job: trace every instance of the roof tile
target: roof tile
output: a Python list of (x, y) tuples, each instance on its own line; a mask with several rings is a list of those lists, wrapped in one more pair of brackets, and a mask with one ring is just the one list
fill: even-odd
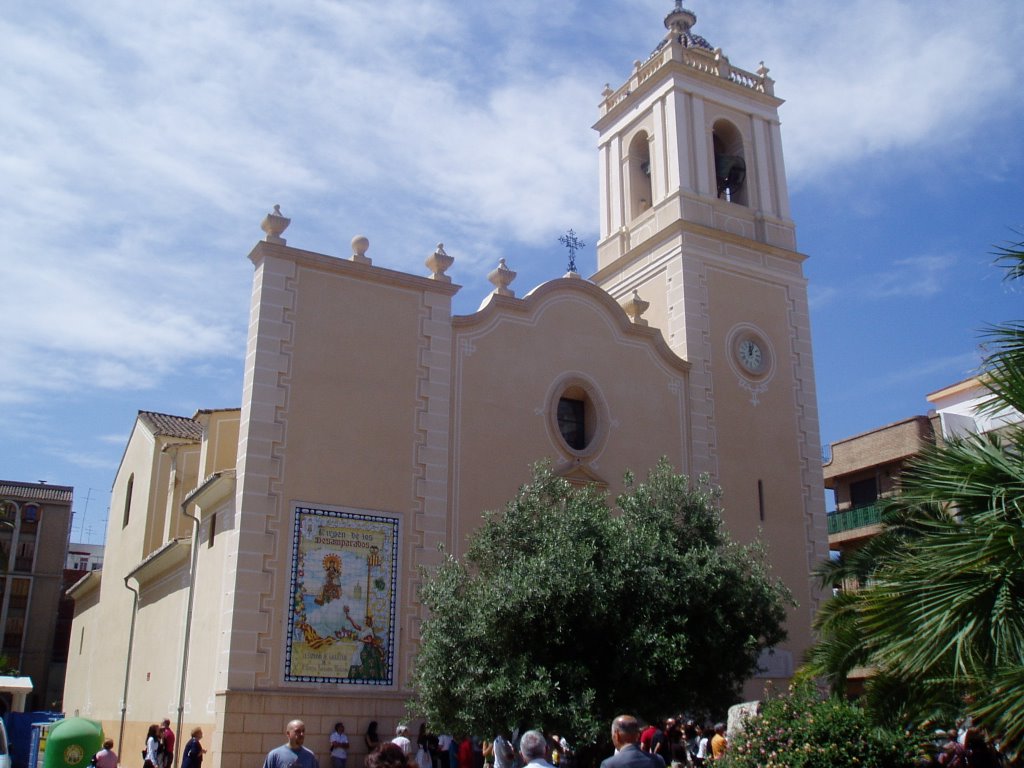
[(156, 436), (166, 436), (199, 441), (202, 437), (202, 426), (192, 418), (139, 410), (138, 416)]

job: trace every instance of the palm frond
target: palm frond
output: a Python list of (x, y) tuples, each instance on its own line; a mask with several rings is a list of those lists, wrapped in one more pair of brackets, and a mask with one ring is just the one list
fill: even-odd
[(941, 446), (930, 447), (910, 461), (899, 482), (900, 495), (893, 500), (893, 506), (914, 508), (923, 505), (936, 505), (959, 516), (993, 509), (1000, 505), (999, 498), (1024, 498), (1024, 456), (1013, 447), (1020, 438), (1019, 434), (1006, 436), (994, 433), (955, 438)]
[(1024, 241), (1016, 242), (1012, 241), (1001, 246), (997, 246), (992, 254), (996, 256), (995, 264), (1005, 270), (1004, 281), (1010, 281), (1024, 277)]
[(1024, 323), (1018, 321), (986, 326), (981, 333), (987, 354), (982, 364), (981, 380), (994, 396), (979, 406), (979, 413), (996, 416), (1007, 414), (1011, 408), (1024, 413)]
[(813, 676), (826, 678), (832, 693), (841, 693), (845, 688), (847, 675), (855, 668), (869, 665), (871, 656), (870, 648), (865, 642), (859, 623), (859, 604), (863, 596), (857, 591), (839, 593), (821, 607), (814, 620), (814, 628), (822, 639), (810, 648), (805, 656), (805, 672)]
[(920, 728), (929, 723), (948, 723), (954, 721), (958, 714), (958, 704), (962, 689), (950, 680), (938, 678), (911, 679), (888, 670), (880, 669), (865, 682), (865, 699), (866, 709), (871, 712), (880, 725), (898, 723), (909, 730)]
[[(805, 671), (827, 678), (833, 690), (841, 690), (852, 667), (870, 667), (874, 672), (864, 685), (868, 707), (877, 717), (918, 725), (935, 716), (947, 719), (963, 704), (962, 694), (970, 691), (978, 705), (971, 710), (1009, 748), (1024, 757), (1024, 428), (1010, 409), (1024, 414), (1024, 322), (1012, 321), (985, 329), (986, 353), (978, 378), (992, 393), (980, 412), (996, 419), (1008, 414), (1005, 425), (987, 434), (963, 436), (926, 449), (909, 462), (897, 485), (900, 493), (883, 507), (882, 532), (839, 560), (821, 565), (814, 572), (824, 587), (839, 587), (854, 582), (863, 587), (854, 593), (841, 592), (821, 608), (814, 625), (820, 639), (807, 654)], [(1024, 241), (997, 249), (998, 262), (1009, 281), (1024, 278)]]
[(1017, 664), (1004, 667), (997, 670), (991, 679), (989, 688), (978, 693), (973, 714), (976, 720), (984, 724), (990, 732), (999, 739), (1003, 752), (1009, 759), (1013, 760), (1024, 753), (1024, 666), (1019, 659)]

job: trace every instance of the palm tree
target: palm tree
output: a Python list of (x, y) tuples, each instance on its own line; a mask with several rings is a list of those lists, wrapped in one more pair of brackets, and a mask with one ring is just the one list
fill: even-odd
[[(854, 578), (865, 587), (840, 594), (823, 608), (815, 621), (821, 639), (809, 652), (805, 673), (826, 676), (835, 691), (841, 689), (851, 668), (866, 665), (876, 671), (866, 684), (867, 703), (881, 719), (917, 725), (960, 708), (999, 736), (1007, 753), (1024, 752), (1024, 427), (1019, 422), (989, 433), (958, 438), (928, 449), (911, 462), (900, 480), (900, 492), (883, 513), (883, 532), (847, 560), (821, 566), (817, 572), (824, 586), (836, 586)], [(986, 355), (978, 377), (992, 394), (982, 409), (989, 413), (1024, 412), (1024, 323), (1012, 322), (986, 328)], [(1024, 242), (999, 249), (999, 259), (1009, 281), (1024, 278)]]

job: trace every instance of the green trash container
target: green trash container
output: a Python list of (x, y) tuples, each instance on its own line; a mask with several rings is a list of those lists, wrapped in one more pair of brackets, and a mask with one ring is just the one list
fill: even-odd
[(51, 725), (48, 732), (42, 768), (88, 768), (93, 755), (101, 749), (104, 738), (101, 723), (84, 718), (75, 717), (61, 720)]

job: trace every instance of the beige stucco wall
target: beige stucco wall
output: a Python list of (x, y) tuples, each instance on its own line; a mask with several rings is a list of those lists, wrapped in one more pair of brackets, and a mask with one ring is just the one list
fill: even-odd
[[(239, 434), (235, 525), (227, 533), (217, 658), (217, 722), (212, 747), (221, 765), (238, 765), (262, 759), (267, 749), (280, 743), (285, 722), (296, 715), (307, 720), (308, 744), (324, 744), (333, 722), (343, 718), (354, 736), (376, 718), (385, 734), (403, 713), (408, 692), (405, 686), (420, 612), (415, 600), (418, 565), (436, 563), (446, 516), (446, 480), (436, 477), (447, 465), (447, 358), (450, 348), (450, 298), (455, 286), (265, 243), (250, 255), (257, 267)], [(380, 512), (400, 519), (400, 575), (398, 590), (395, 685), (391, 689), (284, 682), (284, 659), (292, 553), (293, 504), (299, 502)], [(360, 739), (353, 738), (353, 757), (360, 755)], [(244, 692), (260, 690), (258, 698)]]
[[(100, 588), (77, 598), (66, 682), (65, 711), (102, 721), (105, 733), (119, 739), (125, 675), (129, 667), (129, 642), (134, 594), (125, 585), (125, 575), (140, 594), (132, 642), (123, 746), (126, 761), (141, 748), (148, 725), (166, 718), (176, 723), (186, 625), (192, 522), (181, 513), (181, 503), (198, 482), (200, 453), (208, 457), (207, 467), (216, 470), (235, 464), (238, 413), (229, 411), (211, 420), (222, 423), (207, 444), (154, 435), (137, 420), (114, 483)], [(196, 616), (191, 625), (189, 671), (184, 710), (184, 732), (199, 724), (210, 739), (215, 729), (215, 651), (220, 631), (220, 583), (223, 578), (225, 548), (208, 547), (205, 537), (200, 544), (198, 574), (200, 589), (209, 599), (198, 599)], [(133, 476), (133, 491), (128, 526), (122, 526), (128, 479)], [(231, 509), (219, 515), (223, 527), (230, 527)], [(175, 539), (183, 540), (153, 557), (154, 553)]]
[(240, 409), (233, 408), (198, 412), (196, 418), (203, 426), (207, 438), (202, 441), (198, 473), (198, 479), (204, 480), (216, 472), (234, 469), (237, 457), (238, 436), (241, 416)]
[[(645, 470), (664, 454), (680, 465), (687, 459), (686, 364), (670, 353), (657, 329), (635, 327), (606, 293), (586, 281), (557, 280), (524, 299), (494, 298), (483, 312), (451, 322), (449, 285), (296, 250), (261, 244), (251, 255), (257, 266), (253, 320), (240, 433), (237, 526), (226, 534), (225, 597), (235, 608), (221, 611), (220, 670), (218, 717), (213, 747), (223, 766), (252, 762), (277, 741), (287, 717), (303, 715), (315, 744), (338, 718), (357, 734), (374, 718), (386, 734), (404, 713), (408, 676), (422, 613), (415, 598), (419, 567), (437, 563), (439, 542), (458, 547), (485, 509), (499, 507), (528, 477), (531, 462), (556, 453), (558, 442), (539, 407), (551, 401), (554, 383), (569, 374), (593, 383), (604, 404), (608, 437), (601, 450), (582, 463), (616, 489), (626, 468)], [(292, 545), (292, 505), (295, 501), (381, 512), (401, 518), (401, 570), (396, 640), (396, 683), (393, 689), (286, 683), (283, 676)], [(499, 438), (503, 457), (495, 462), (492, 447)], [(246, 687), (260, 690), (258, 700), (244, 695)]]
[[(790, 639), (785, 647), (795, 665), (811, 640), (810, 622), (820, 597), (810, 578), (811, 567), (826, 554), (816, 408), (805, 283), (800, 269), (802, 256), (681, 222), (670, 237), (652, 240), (647, 247), (625, 257), (621, 264), (595, 276), (616, 296), (623, 296), (635, 288), (652, 306), (650, 313), (663, 310), (668, 319), (664, 333), (669, 345), (692, 364), (690, 395), (695, 473), (707, 471), (724, 490), (725, 521), (732, 535), (742, 542), (760, 535), (768, 543), (776, 573), (785, 580), (800, 605), (790, 615)], [(741, 327), (753, 327), (770, 346), (775, 365), (768, 380), (752, 381), (739, 374), (729, 343), (731, 333)], [(761, 481), (766, 518), (761, 521), (757, 480)], [(664, 273), (667, 290), (658, 291), (653, 277)]]
[[(143, 426), (136, 421), (113, 484), (102, 579), (98, 593), (98, 603), (77, 601), (65, 687), (65, 712), (103, 721), (105, 732), (117, 738), (126, 666), (129, 654), (129, 629), (131, 622), (133, 595), (125, 586), (123, 577), (140, 562), (144, 554), (155, 549), (150, 542), (155, 540), (154, 528), (163, 529), (162, 505), (166, 497), (166, 471), (162, 471), (158, 440)], [(148, 720), (156, 716), (155, 705), (136, 700), (140, 706), (134, 706), (129, 692), (129, 719)], [(123, 525), (128, 479), (133, 478), (131, 504), (127, 526)]]
[[(703, 360), (697, 386), (690, 364), (671, 352), (666, 338), (678, 344), (688, 331), (633, 325), (611, 295), (579, 277), (554, 280), (523, 298), (492, 296), (480, 313), (452, 319), (449, 305), (456, 286), (263, 242), (251, 254), (256, 270), (242, 410), (197, 414), (206, 431), (203, 443), (168, 450), (137, 426), (115, 485), (113, 510), (120, 508), (127, 475), (134, 472), (137, 498), (127, 529), (112, 511), (100, 604), (82, 603), (75, 625), (87, 628), (82, 657), (102, 653), (87, 641), (103, 626), (125, 626), (132, 602), (122, 578), (175, 533), (189, 534), (191, 523), (180, 514), (180, 502), (214, 473), (235, 470), (215, 482), (232, 484), (196, 497), (200, 527), (183, 731), (203, 725), (211, 765), (235, 768), (255, 762), (280, 741), (288, 718), (306, 719), (310, 745), (325, 745), (333, 721), (346, 720), (358, 761), (361, 733), (373, 718), (387, 734), (404, 715), (410, 669), (422, 613), (416, 600), (419, 568), (438, 563), (438, 543), (459, 552), (485, 510), (499, 508), (529, 476), (530, 464), (547, 456), (562, 470), (602, 481), (616, 494), (626, 469), (642, 474), (665, 454), (682, 472), (713, 466), (726, 489), (726, 520), (738, 539), (750, 539), (759, 524), (751, 478), (765, 478), (766, 534), (773, 548), (805, 537), (793, 367), (782, 358), (793, 330), (791, 284), (779, 279), (767, 293), (763, 283), (729, 269), (701, 267)], [(284, 682), (284, 659), (292, 552), (293, 505), (299, 502), (380, 512), (400, 518), (400, 575), (397, 592), (395, 685), (390, 688)], [(188, 540), (139, 570), (143, 583), (133, 661), (125, 749), (141, 740), (147, 723), (175, 716), (188, 600)], [(759, 308), (743, 316), (775, 339), (781, 365), (758, 407), (748, 405), (749, 392), (735, 391), (720, 357), (735, 311)], [(80, 713), (116, 726), (126, 644), (124, 630), (112, 634), (113, 661), (75, 666), (68, 684)], [(598, 403), (599, 437), (586, 451), (572, 452), (560, 439), (551, 411), (566, 384), (583, 384)], [(662, 268), (647, 271), (648, 286), (670, 294), (655, 303), (655, 314), (674, 320), (671, 291), (682, 287), (677, 261), (661, 259)], [(778, 571), (793, 586), (806, 574), (807, 559), (791, 558)], [(754, 432), (780, 436), (791, 448), (748, 439)], [(716, 296), (731, 296), (726, 308), (706, 308)], [(231, 465), (225, 445), (237, 442), (237, 461)]]
[[(298, 501), (378, 511), (401, 516), (404, 536), (403, 555), (412, 562), (412, 516), (415, 506), (415, 479), (413, 451), (416, 435), (417, 387), (419, 378), (420, 302), (417, 293), (370, 280), (351, 279), (328, 270), (305, 266), (298, 268), (287, 404), (280, 412), (288, 427), (282, 451), (287, 455), (280, 478), (272, 551), (275, 577), (268, 603), (267, 663), (259, 678), (262, 685), (278, 686), (284, 663), (288, 568), (292, 558), (291, 503)], [(402, 654), (397, 672), (400, 680), (407, 675)], [(408, 593), (400, 616), (411, 610)], [(405, 646), (401, 622), (397, 636), (399, 645)]]
[[(793, 654), (793, 664), (798, 664), (812, 640), (810, 625), (819, 597), (809, 576), (811, 568), (826, 555), (825, 539), (815, 525), (824, 505), (820, 483), (807, 465), (809, 455), (817, 457), (817, 426), (815, 413), (813, 434), (801, 420), (801, 396), (808, 396), (795, 374), (804, 371), (793, 349), (800, 336), (792, 326), (791, 307), (793, 287), (720, 268), (709, 268), (705, 276), (709, 296), (730, 298), (709, 303), (710, 367), (713, 372), (714, 428), (718, 449), (717, 478), (723, 489), (724, 519), (733, 537), (744, 542), (759, 537), (767, 544), (774, 574), (786, 583), (799, 605), (789, 611), (787, 650)], [(771, 344), (775, 368), (757, 396), (741, 386), (728, 357), (733, 355), (728, 342), (730, 331), (739, 323), (754, 325)], [(809, 338), (805, 341), (809, 358)]]
[[(500, 509), (530, 477), (531, 464), (545, 458), (558, 468), (568, 464), (579, 465), (608, 485), (612, 497), (622, 490), (623, 473), (629, 468), (641, 476), (664, 455), (678, 468), (686, 467), (689, 452), (685, 397), (686, 364), (669, 352), (657, 330), (632, 326), (623, 312), (606, 294), (585, 280), (565, 278), (547, 283), (522, 300), (494, 298), (482, 312), (458, 320), (453, 341), (454, 370), (452, 456), (453, 520), (450, 543), (455, 552), (463, 551), (466, 537), (479, 525), (483, 510)], [(571, 451), (557, 433), (553, 412), (566, 386), (576, 382), (587, 383), (601, 404), (597, 417), (599, 436), (584, 452)]]

